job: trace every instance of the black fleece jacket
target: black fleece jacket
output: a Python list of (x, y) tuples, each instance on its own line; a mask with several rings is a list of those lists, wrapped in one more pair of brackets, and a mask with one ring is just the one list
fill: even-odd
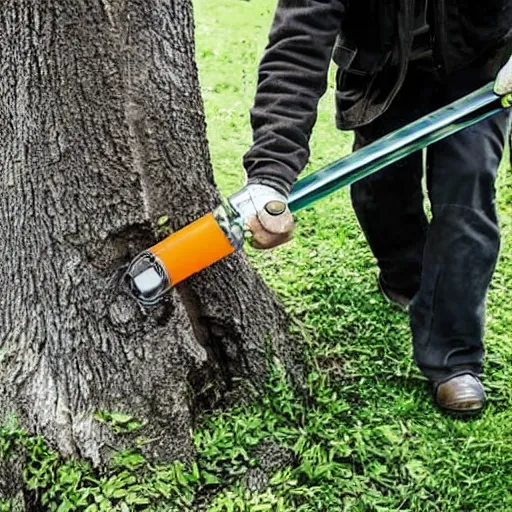
[[(253, 145), (243, 158), (249, 182), (268, 184), (286, 195), (309, 159), (309, 138), (317, 116), (317, 104), (327, 87), (327, 75), (331, 57), (338, 66), (337, 81), (337, 124), (340, 129), (351, 129), (367, 124), (384, 112), (403, 82), (410, 56), (415, 0), (279, 0), (268, 43), (259, 67), (259, 78), (254, 106), (251, 110), (251, 122), (253, 130)], [(509, 44), (512, 34), (512, 0), (428, 0), (433, 2), (431, 25), (433, 29), (435, 59), (441, 72), (448, 74), (469, 64), (490, 49), (502, 49), (503, 56), (495, 62), (495, 73), (510, 54)]]

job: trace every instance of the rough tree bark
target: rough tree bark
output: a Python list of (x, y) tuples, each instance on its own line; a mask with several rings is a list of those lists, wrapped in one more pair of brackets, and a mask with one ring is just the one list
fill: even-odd
[[(165, 460), (190, 457), (193, 451), (190, 435), (194, 412), (231, 388), (233, 377), (246, 377), (260, 384), (267, 371), (267, 345), (298, 376), (297, 351), (287, 334), (287, 320), (282, 308), (241, 254), (230, 258), (175, 289), (163, 304), (148, 310), (139, 307), (119, 284), (120, 268), (141, 250), (155, 243), (154, 220), (167, 213), (174, 231), (218, 205), (207, 148), (202, 104), (194, 60), (193, 27), (190, 0), (4, 0), (0, 13), (0, 337), (0, 415), (15, 414), (29, 431), (43, 434), (62, 454), (89, 458), (97, 465), (105, 464), (112, 449), (121, 448), (124, 441), (92, 417), (97, 410), (124, 411), (148, 422), (141, 434), (156, 440), (144, 448), (149, 456)], [(5, 495), (16, 491), (13, 478), (2, 486)]]

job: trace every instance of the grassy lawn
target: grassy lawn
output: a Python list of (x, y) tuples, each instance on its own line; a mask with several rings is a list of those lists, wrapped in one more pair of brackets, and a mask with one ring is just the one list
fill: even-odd
[[(499, 204), (503, 238), (502, 255), (489, 297), (485, 383), (491, 403), (480, 420), (458, 421), (444, 417), (433, 408), (425, 382), (411, 360), (411, 343), (407, 316), (390, 308), (376, 292), (374, 264), (351, 209), (347, 190), (298, 214), (296, 238), (286, 246), (267, 253), (249, 252), (254, 264), (280, 296), (307, 340), (307, 352), (311, 370), (308, 378), (309, 398), (307, 407), (302, 406), (277, 373), (262, 404), (241, 407), (205, 420), (196, 435), (202, 466), (217, 475), (224, 485), (207, 510), (348, 511), (512, 511), (512, 303), (510, 290), (512, 282), (512, 179), (504, 166), (499, 179)], [(197, 55), (207, 115), (209, 140), (217, 181), (224, 194), (232, 193), (245, 180), (240, 160), (251, 141), (248, 112), (254, 97), (257, 62), (264, 47), (276, 0), (196, 0)], [(331, 89), (321, 101), (319, 118), (312, 141), (312, 169), (350, 151), (351, 134), (337, 132), (334, 126), (333, 94)], [(280, 446), (284, 457), (270, 469), (274, 474), (267, 489), (260, 492), (253, 460), (262, 441)]]

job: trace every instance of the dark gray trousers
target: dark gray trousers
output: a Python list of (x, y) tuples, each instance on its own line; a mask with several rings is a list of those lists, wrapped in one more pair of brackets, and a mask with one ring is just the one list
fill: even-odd
[[(440, 380), (459, 373), (470, 372), (477, 375), (481, 373), (484, 353), (483, 337), (486, 296), (498, 256), (500, 241), (495, 205), (495, 180), (510, 125), (510, 116), (507, 111), (481, 122), (427, 148), (426, 171), (427, 188), (433, 216), (430, 225), (424, 211), (422, 187), (423, 155), (419, 152), (353, 185), (351, 191), (353, 205), (360, 224), (376, 258), (385, 284), (394, 290), (413, 298), (409, 309), (415, 360), (422, 372), (431, 380)], [(361, 147), (402, 126), (473, 91), (493, 79), (482, 62), (442, 80), (432, 69), (419, 63), (412, 63), (403, 87), (386, 113), (373, 123), (356, 131), (355, 148)]]

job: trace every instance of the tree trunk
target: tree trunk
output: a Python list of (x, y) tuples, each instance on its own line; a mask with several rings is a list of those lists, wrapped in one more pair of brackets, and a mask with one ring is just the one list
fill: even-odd
[(156, 243), (153, 227), (160, 216), (168, 214), (171, 231), (178, 229), (219, 204), (208, 155), (202, 104), (194, 60), (193, 27), (190, 0), (4, 0), (0, 13), (0, 285), (0, 416), (15, 415), (28, 431), (40, 433), (64, 455), (86, 457), (99, 466), (106, 464), (112, 449), (120, 449), (130, 439), (113, 435), (110, 429), (93, 418), (97, 410), (122, 411), (146, 422), (141, 434), (154, 441), (144, 447), (147, 455), (164, 461), (193, 455), (190, 433), (195, 411), (231, 390), (233, 377), (246, 377), (259, 385), (267, 374), (267, 344), (295, 376), (300, 374), (296, 347), (288, 339), (286, 315), (279, 303), (239, 253), (183, 283), (158, 306), (146, 310), (134, 302), (120, 283), (123, 269), (134, 254)]

